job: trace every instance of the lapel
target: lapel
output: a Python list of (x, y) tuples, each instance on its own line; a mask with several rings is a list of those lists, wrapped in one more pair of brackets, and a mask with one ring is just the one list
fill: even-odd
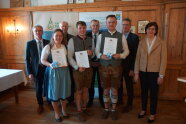
[(38, 52), (37, 44), (35, 38), (33, 41), (33, 46), (34, 50), (36, 50)]
[(43, 47), (47, 44), (43, 38)]
[(35, 39), (34, 38), (32, 45), (32, 50), (34, 57), (36, 60), (37, 61), (39, 59), (38, 52), (37, 44)]
[(127, 40), (127, 42), (129, 45), (132, 41), (132, 36), (130, 32), (129, 34), (126, 40)]
[(146, 41), (146, 36), (141, 42), (140, 40), (142, 48), (144, 49), (145, 53), (148, 53), (148, 47)]
[(149, 55), (160, 45), (160, 41), (159, 37), (157, 37), (154, 44), (153, 45), (149, 54)]

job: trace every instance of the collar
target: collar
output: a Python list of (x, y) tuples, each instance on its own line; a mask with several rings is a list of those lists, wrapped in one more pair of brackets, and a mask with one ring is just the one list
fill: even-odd
[(99, 30), (96, 34), (92, 32), (92, 36), (97, 35), (99, 35)]
[(108, 30), (108, 32), (112, 35), (114, 35), (117, 31), (116, 30), (113, 32), (112, 32)]
[(124, 33), (124, 35), (126, 38), (127, 39), (130, 32), (126, 32), (128, 33)]
[(43, 42), (43, 39), (39, 40), (35, 39), (37, 44), (39, 41)]
[(77, 36), (78, 38), (82, 40), (83, 40), (87, 39), (87, 35), (85, 38), (86, 39), (81, 38), (78, 34)]

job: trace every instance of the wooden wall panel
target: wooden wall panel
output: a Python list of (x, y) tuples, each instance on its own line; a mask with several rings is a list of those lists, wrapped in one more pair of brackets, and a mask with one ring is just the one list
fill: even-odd
[(166, 80), (163, 86), (162, 93), (162, 97), (168, 99), (166, 98), (173, 99), (180, 99), (180, 97), (186, 96), (186, 89), (185, 91), (186, 86), (182, 83), (177, 81), (177, 78), (180, 77), (185, 76), (186, 78), (186, 60), (185, 62), (186, 56), (186, 44), (185, 46), (186, 37), (185, 39), (186, 33), (186, 3), (178, 3), (176, 4), (167, 4), (165, 7), (165, 14), (168, 16), (165, 16), (167, 23), (165, 20), (165, 40), (167, 41), (168, 53), (168, 66), (167, 71)]
[(184, 62), (184, 59), (182, 58), (186, 58), (184, 56), (184, 35), (186, 35), (186, 33), (184, 31), (186, 18), (185, 20), (185, 8), (172, 8), (174, 9), (170, 9), (169, 20), (170, 20), (169, 25), (169, 31), (167, 41), (169, 42), (168, 45), (168, 62), (170, 62), (174, 64), (180, 64)]
[[(30, 13), (28, 12), (9, 12), (5, 12), (0, 14), (0, 25), (2, 28), (1, 27), (0, 42), (0, 47), (4, 49), (0, 49), (0, 63), (3, 65), (0, 67), (5, 68), (11, 68), (16, 69), (16, 65), (21, 69), (25, 70), (24, 67), (24, 58), (26, 41), (31, 39), (31, 35), (32, 36), (30, 32), (31, 30), (31, 25), (30, 27), (31, 22)], [(14, 29), (14, 21), (12, 20), (16, 20), (16, 26), (22, 26), (22, 27), (17, 34), (13, 33), (15, 32), (13, 29), (13, 32), (7, 32), (7, 27), (12, 26)], [(22, 66), (19, 66), (19, 64), (22, 64)], [(15, 66), (10, 66), (12, 64)]]
[(165, 99), (174, 100), (178, 100), (182, 98), (179, 95), (179, 87), (178, 83), (177, 78), (180, 72), (181, 71), (176, 68), (172, 68), (172, 69), (167, 68), (166, 72), (166, 76), (162, 85), (160, 85), (160, 90), (159, 94), (160, 98)]
[(8, 68), (14, 69), (18, 69), (23, 70), (26, 72), (26, 69), (25, 64), (20, 64), (14, 63), (12, 64), (8, 64)]

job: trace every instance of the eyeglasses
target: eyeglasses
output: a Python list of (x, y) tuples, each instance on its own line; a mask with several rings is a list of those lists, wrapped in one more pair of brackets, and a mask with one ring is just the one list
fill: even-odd
[(130, 24), (121, 24), (124, 26), (130, 26)]

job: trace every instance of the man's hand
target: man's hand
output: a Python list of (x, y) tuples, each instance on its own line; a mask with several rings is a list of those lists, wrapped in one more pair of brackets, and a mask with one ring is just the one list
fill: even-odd
[(139, 73), (135, 73), (134, 81), (137, 83), (139, 82)]
[(111, 60), (105, 55), (101, 55), (100, 59), (107, 60)]
[(33, 74), (29, 74), (29, 80), (33, 81), (32, 80), (34, 79)]
[(129, 77), (134, 77), (134, 72), (135, 71), (131, 70), (129, 72)]
[(93, 54), (92, 50), (87, 50), (87, 54), (90, 56), (94, 55)]
[(59, 63), (58, 62), (54, 62), (50, 64), (50, 66), (52, 69), (57, 68), (59, 67)]
[(79, 67), (78, 71), (79, 69), (79, 72), (84, 72), (85, 70), (85, 68), (83, 67)]
[(120, 54), (114, 54), (111, 56), (115, 59), (120, 59)]
[(158, 77), (157, 82), (158, 85), (161, 85), (163, 82), (163, 78)]

